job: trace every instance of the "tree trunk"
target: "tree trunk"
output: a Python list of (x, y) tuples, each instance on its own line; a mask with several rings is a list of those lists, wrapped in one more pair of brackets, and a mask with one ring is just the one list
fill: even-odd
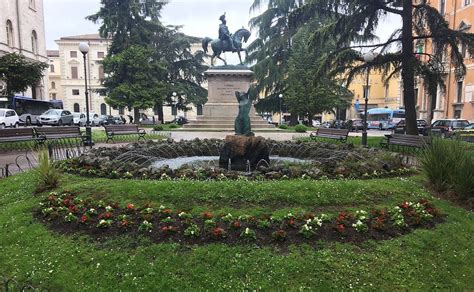
[(162, 123), (160, 124), (164, 124), (164, 117), (163, 110), (163, 106), (164, 105), (160, 104), (158, 106), (157, 104), (158, 111), (159, 121)]
[(298, 124), (298, 114), (292, 113), (291, 112), (290, 121), (289, 125), (291, 126), (294, 126)]
[(413, 15), (412, 0), (403, 0), (403, 12), (402, 19), (403, 23), (402, 32), (402, 70), (403, 94), (405, 109), (406, 129), (406, 133), (412, 135), (418, 135), (416, 119), (416, 111), (414, 83), (414, 58), (413, 29), (413, 25), (412, 21)]
[(140, 114), (139, 109), (135, 108), (134, 109), (134, 122), (135, 124), (139, 124), (140, 122)]

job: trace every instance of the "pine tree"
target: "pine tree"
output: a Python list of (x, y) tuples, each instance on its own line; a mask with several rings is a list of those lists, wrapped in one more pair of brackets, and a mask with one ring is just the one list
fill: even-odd
[[(347, 74), (347, 80), (349, 84), (356, 75), (366, 72), (367, 69), (382, 70), (386, 77), (385, 81), (401, 73), (403, 85), (403, 96), (406, 114), (407, 134), (417, 134), (415, 98), (415, 75), (424, 80), (424, 85), (432, 100), (436, 98), (437, 87), (444, 88), (443, 77), (445, 73), (441, 55), (447, 50), (458, 77), (463, 76), (466, 71), (458, 45), (462, 45), (466, 47), (470, 54), (474, 54), (474, 34), (451, 29), (442, 15), (425, 0), (416, 1), (406, 0), (311, 0), (303, 6), (292, 13), (290, 21), (290, 27), (295, 30), (315, 18), (325, 17), (333, 20), (314, 31), (311, 42), (314, 46), (331, 40), (335, 42), (336, 48), (332, 53), (322, 57), (322, 66), (318, 74)], [(402, 17), (402, 27), (394, 31), (386, 42), (378, 42), (374, 33), (382, 17), (388, 13)], [(416, 52), (414, 46), (417, 41), (431, 42), (434, 49), (432, 54)], [(364, 63), (360, 51), (362, 49), (378, 50), (379, 55), (371, 63)], [(401, 50), (393, 52), (389, 51), (392, 46), (400, 46)], [(425, 55), (425, 58), (417, 58), (417, 54)]]

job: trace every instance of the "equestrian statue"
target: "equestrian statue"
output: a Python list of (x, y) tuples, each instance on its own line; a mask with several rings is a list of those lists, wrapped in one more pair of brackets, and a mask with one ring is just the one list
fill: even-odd
[(219, 38), (214, 40), (208, 37), (204, 38), (202, 42), (202, 46), (205, 53), (209, 52), (208, 51), (208, 45), (210, 42), (213, 53), (211, 57), (211, 65), (214, 66), (214, 60), (216, 57), (224, 62), (225, 66), (228, 63), (222, 58), (220, 56), (222, 52), (237, 52), (240, 60), (240, 64), (243, 65), (243, 63), (240, 52), (243, 51), (247, 54), (247, 49), (242, 48), (242, 44), (247, 42), (251, 34), (249, 30), (243, 28), (238, 30), (233, 34), (230, 33), (227, 24), (225, 13), (218, 19), (222, 22), (219, 26)]

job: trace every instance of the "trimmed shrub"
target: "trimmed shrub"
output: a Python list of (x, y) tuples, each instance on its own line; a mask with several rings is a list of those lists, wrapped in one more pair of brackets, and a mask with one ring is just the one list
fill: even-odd
[(303, 133), (307, 131), (307, 127), (304, 125), (300, 124), (295, 126), (295, 131), (301, 133)]
[(284, 124), (281, 124), (277, 127), (280, 129), (288, 129), (288, 126)]
[(162, 125), (155, 125), (154, 127), (153, 125), (153, 130), (156, 131), (163, 131), (163, 129), (164, 129)]
[(180, 127), (176, 124), (170, 124), (169, 127), (171, 129), (177, 128)]

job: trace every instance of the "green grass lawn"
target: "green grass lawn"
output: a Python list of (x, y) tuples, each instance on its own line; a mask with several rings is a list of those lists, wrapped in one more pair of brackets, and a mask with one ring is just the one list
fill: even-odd
[(295, 210), (320, 211), (334, 211), (387, 206), (406, 200), (415, 200), (422, 197), (430, 198), (447, 217), (445, 223), (437, 225), (435, 229), (419, 229), (409, 234), (386, 241), (370, 241), (357, 245), (347, 243), (319, 242), (315, 248), (307, 245), (292, 246), (288, 252), (271, 247), (260, 248), (253, 245), (232, 246), (221, 244), (213, 244), (202, 246), (181, 246), (175, 243), (153, 244), (146, 238), (121, 237), (99, 242), (85, 235), (66, 236), (54, 233), (34, 218), (32, 212), (45, 195), (32, 197), (34, 181), (30, 172), (0, 180), (0, 276), (14, 277), (21, 282), (30, 282), (35, 286), (55, 291), (210, 290), (291, 290), (310, 289), (314, 290), (369, 289), (447, 289), (468, 290), (473, 289), (474, 268), (472, 264), (474, 224), (474, 214), (445, 201), (431, 197), (422, 186), (422, 177), (341, 181), (214, 181), (210, 182), (122, 180), (94, 179), (70, 175), (64, 176), (57, 191), (69, 190), (83, 197), (139, 204), (150, 202), (155, 205), (163, 204), (176, 209), (185, 208), (197, 213), (203, 211), (257, 214), (266, 212), (279, 213)]

